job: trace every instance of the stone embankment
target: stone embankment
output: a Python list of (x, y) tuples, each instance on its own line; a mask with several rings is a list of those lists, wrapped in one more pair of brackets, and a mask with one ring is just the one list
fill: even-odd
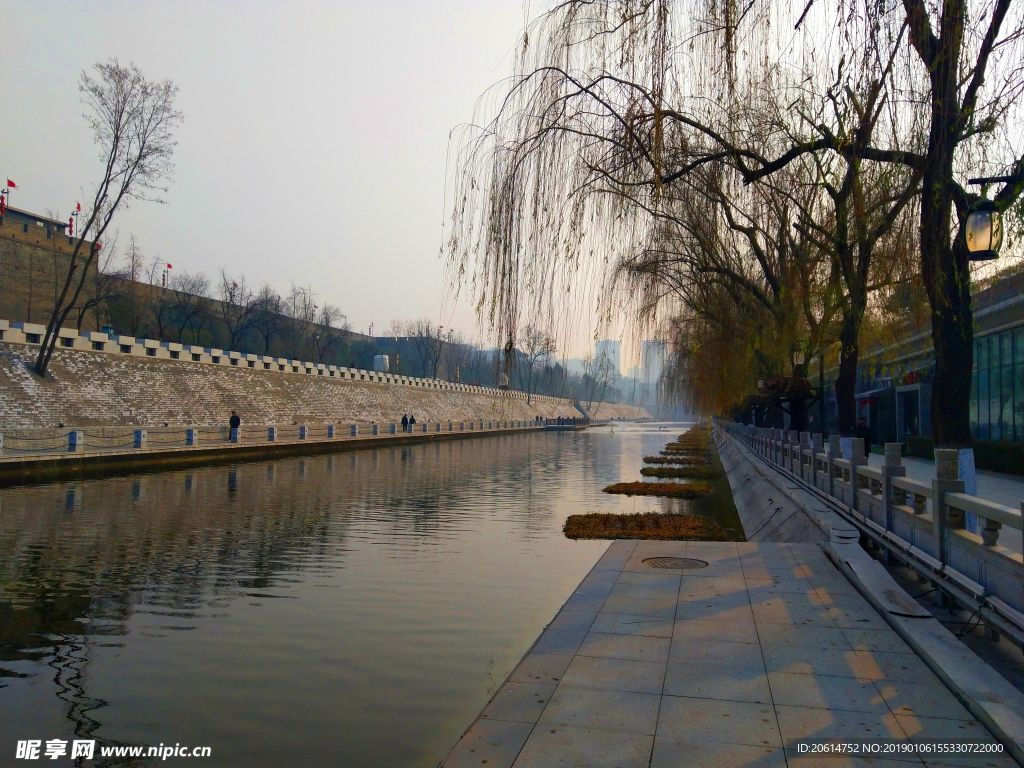
[(225, 424), (232, 409), (238, 411), (243, 423), (276, 424), (328, 423), (387, 424), (400, 421), (403, 413), (413, 413), (419, 423), (480, 420), (532, 420), (538, 416), (549, 418), (581, 416), (570, 400), (533, 395), (529, 405), (523, 393), (292, 361), (239, 357), (195, 352), (164, 343), (156, 349), (163, 354), (149, 356), (142, 345), (117, 343), (121, 340), (92, 342), (105, 346), (103, 350), (56, 349), (45, 380), (31, 371), (38, 345), (0, 342), (0, 433), (71, 426), (196, 426)]
[(645, 408), (625, 403), (602, 403), (593, 403), (589, 408), (584, 405), (583, 409), (588, 417), (595, 421), (622, 421), (643, 420), (652, 418)]

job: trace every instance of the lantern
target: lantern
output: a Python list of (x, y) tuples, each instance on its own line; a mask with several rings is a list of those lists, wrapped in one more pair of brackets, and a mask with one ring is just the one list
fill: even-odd
[(968, 215), (965, 227), (965, 237), (970, 260), (975, 261), (991, 260), (997, 258), (1003, 239), (1003, 232), (1001, 216), (995, 205), (991, 200), (984, 199), (973, 205)]

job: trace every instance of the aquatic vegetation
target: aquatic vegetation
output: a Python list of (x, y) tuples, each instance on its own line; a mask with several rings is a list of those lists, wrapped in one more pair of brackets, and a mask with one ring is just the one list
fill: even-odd
[(724, 528), (712, 521), (699, 516), (668, 513), (654, 513), (618, 514), (593, 512), (585, 514), (569, 516), (564, 524), (563, 531), (566, 537), (572, 539), (635, 539), (727, 541), (731, 538)]

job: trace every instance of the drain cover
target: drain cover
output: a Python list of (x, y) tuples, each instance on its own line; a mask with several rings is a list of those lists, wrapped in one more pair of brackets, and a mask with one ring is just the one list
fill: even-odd
[(678, 569), (682, 570), (697, 569), (707, 567), (708, 563), (698, 559), (670, 557), (655, 557), (643, 560), (642, 562), (650, 567), (662, 569)]

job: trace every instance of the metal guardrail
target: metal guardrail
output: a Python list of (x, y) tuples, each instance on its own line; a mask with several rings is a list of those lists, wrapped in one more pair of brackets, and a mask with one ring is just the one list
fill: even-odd
[(853, 438), (846, 458), (843, 454), (839, 436), (831, 436), (825, 445), (821, 434), (751, 427), (731, 422), (715, 421), (716, 427), (735, 437), (751, 451), (819, 496), (860, 530), (863, 535), (885, 549), (887, 558), (905, 563), (943, 592), (976, 611), (991, 628), (1002, 630), (1019, 645), (1024, 645), (1024, 557), (999, 544), (1001, 536), (1014, 536), (1024, 549), (1024, 500), (1019, 510), (964, 493), (964, 481), (958, 478), (957, 450), (936, 449), (936, 475), (929, 484), (906, 478), (899, 443), (886, 443), (884, 464), (880, 468), (867, 466), (863, 440)]
[(544, 426), (531, 420), (474, 420), (470, 421), (431, 421), (413, 424), (408, 429), (397, 423), (276, 424), (245, 425), (233, 430), (225, 426), (195, 426), (140, 428), (108, 427), (87, 427), (58, 430), (16, 430), (0, 435), (0, 458), (56, 457), (70, 455), (98, 454), (122, 451), (152, 451), (166, 449), (225, 447), (266, 443), (312, 443), (371, 440), (390, 436), (539, 429)]

